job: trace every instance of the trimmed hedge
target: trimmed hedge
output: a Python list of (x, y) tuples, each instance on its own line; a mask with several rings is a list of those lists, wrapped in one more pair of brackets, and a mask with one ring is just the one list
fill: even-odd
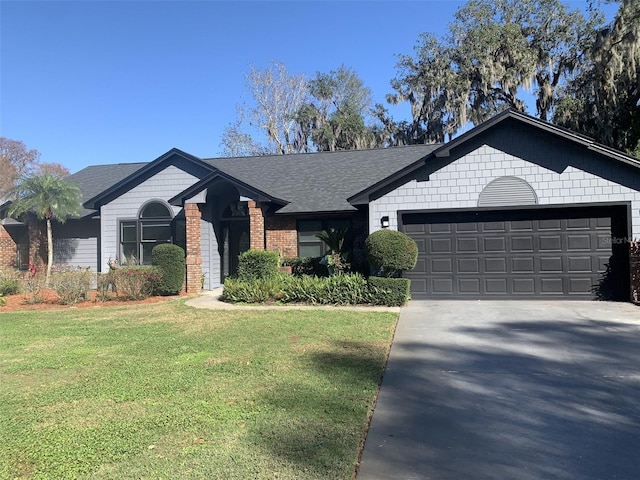
[(375, 292), (373, 295), (375, 299), (374, 303), (379, 305), (396, 306), (403, 306), (410, 298), (410, 279), (402, 278), (374, 277), (372, 275), (368, 280), (370, 286)]
[(158, 268), (162, 273), (162, 278), (157, 286), (157, 293), (164, 295), (178, 295), (182, 289), (184, 283), (186, 271), (185, 262), (185, 253), (181, 246), (170, 244), (161, 244), (156, 246), (152, 250), (152, 265)]
[(379, 273), (387, 277), (393, 277), (398, 276), (404, 271), (409, 270), (415, 267), (417, 260), (418, 250), (416, 242), (405, 234), (396, 230), (383, 229), (374, 232), (368, 236), (365, 242), (367, 257), (370, 264), (378, 269)]
[(327, 277), (279, 275), (269, 278), (246, 280), (230, 278), (226, 279), (224, 285), (223, 300), (235, 303), (262, 303), (270, 301), (284, 303), (302, 303), (316, 305), (348, 305), (369, 304), (395, 306), (400, 306), (407, 302), (409, 295), (409, 279), (396, 279), (371, 277), (367, 280), (361, 274), (345, 274)]
[(237, 278), (241, 280), (247, 280), (266, 279), (275, 276), (278, 272), (280, 257), (278, 252), (259, 250), (249, 250), (240, 254), (237, 272)]

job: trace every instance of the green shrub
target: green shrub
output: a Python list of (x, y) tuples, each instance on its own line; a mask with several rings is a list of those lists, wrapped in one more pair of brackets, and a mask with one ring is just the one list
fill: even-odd
[(0, 296), (4, 296), (13, 295), (19, 293), (20, 289), (20, 283), (18, 279), (0, 279)]
[(63, 266), (53, 265), (50, 282), (50, 286), (57, 294), (61, 303), (67, 305), (72, 305), (87, 299), (92, 279), (92, 275), (89, 269), (81, 268), (75, 268), (71, 266)]
[(383, 229), (370, 234), (365, 241), (368, 262), (378, 270), (379, 275), (387, 277), (401, 276), (402, 271), (409, 270), (416, 266), (418, 250), (415, 241), (405, 234), (401, 232), (387, 229)]
[(294, 257), (282, 259), (282, 265), (291, 266), (292, 268), (292, 274), (296, 276), (301, 276), (305, 275), (312, 276), (324, 277), (328, 276), (328, 271), (327, 266), (321, 263), (321, 262), (324, 257)]
[(119, 268), (113, 271), (113, 283), (118, 296), (130, 300), (135, 300), (147, 298), (155, 292), (162, 279), (162, 273), (157, 267), (149, 266), (134, 266)]
[(16, 294), (20, 292), (20, 281), (18, 272), (16, 270), (0, 268), (0, 296), (5, 296), (12, 295)]
[(240, 254), (237, 272), (238, 279), (245, 280), (264, 279), (274, 277), (278, 272), (280, 257), (278, 252), (259, 250), (249, 250)]
[(285, 303), (305, 303), (317, 305), (353, 305), (371, 303), (370, 291), (364, 277), (359, 274), (344, 274), (327, 277), (312, 277), (308, 276), (296, 277), (290, 277), (283, 282), (280, 300)]
[(282, 283), (284, 276), (274, 276), (268, 278), (249, 280), (245, 280), (230, 278), (225, 279), (222, 300), (234, 303), (263, 303), (271, 299), (275, 300), (280, 298), (281, 294)]
[(378, 305), (397, 306), (402, 306), (410, 299), (410, 280), (405, 278), (396, 278), (376, 277), (372, 276), (368, 279), (371, 295), (371, 303)]
[(2, 307), (6, 305), (6, 300), (1, 294), (0, 296), (0, 307)]
[(174, 295), (179, 294), (182, 289), (185, 278), (185, 252), (180, 246), (171, 244), (160, 244), (153, 248), (152, 253), (152, 265), (160, 269), (162, 273), (162, 278), (157, 287), (157, 293), (164, 295)]

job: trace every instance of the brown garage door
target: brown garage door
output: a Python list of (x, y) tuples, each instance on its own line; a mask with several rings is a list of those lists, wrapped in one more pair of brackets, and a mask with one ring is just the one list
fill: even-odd
[[(417, 242), (419, 250), (418, 263), (415, 269), (404, 274), (412, 280), (412, 294), (414, 298), (475, 298), (562, 297), (591, 298), (605, 292), (608, 298), (623, 296), (625, 285), (620, 271), (612, 272), (607, 267), (619, 264), (624, 270), (624, 251), (616, 252), (616, 230), (626, 232), (625, 210), (618, 207), (593, 207), (586, 208), (427, 213), (400, 213), (401, 228)], [(621, 260), (617, 262), (613, 257), (614, 251)]]

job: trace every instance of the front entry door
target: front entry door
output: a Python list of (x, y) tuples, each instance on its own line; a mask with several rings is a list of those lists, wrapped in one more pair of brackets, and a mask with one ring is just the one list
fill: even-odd
[(222, 281), (228, 276), (232, 276), (237, 273), (238, 261), (239, 255), (250, 248), (249, 222), (247, 218), (225, 222), (224, 228), (224, 249), (222, 257), (222, 270), (223, 276)]

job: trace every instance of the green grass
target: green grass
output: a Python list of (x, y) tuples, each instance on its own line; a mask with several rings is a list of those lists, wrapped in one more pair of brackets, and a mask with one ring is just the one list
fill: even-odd
[(50, 479), (134, 479), (351, 479), (397, 318), (396, 314), (334, 310), (212, 311), (189, 309), (181, 300), (140, 306), (0, 313), (0, 479)]

